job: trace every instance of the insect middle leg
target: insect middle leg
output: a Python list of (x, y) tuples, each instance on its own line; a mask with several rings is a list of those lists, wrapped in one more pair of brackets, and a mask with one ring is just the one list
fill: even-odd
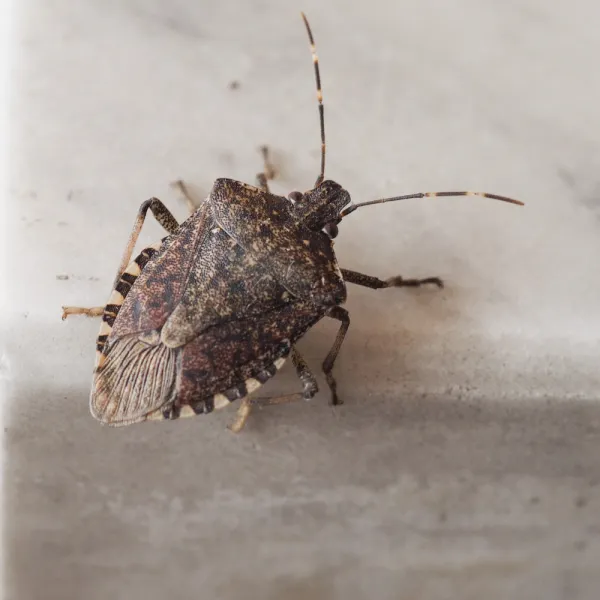
[(268, 146), (264, 145), (260, 147), (260, 151), (263, 158), (263, 172), (256, 174), (257, 186), (267, 193), (269, 192), (268, 181), (274, 179), (276, 175), (275, 169), (269, 158), (269, 150)]
[(273, 397), (261, 398), (255, 398), (247, 397), (243, 399), (237, 413), (237, 417), (233, 424), (229, 427), (232, 432), (237, 433), (243, 428), (254, 406), (264, 406), (289, 403), (301, 400), (310, 400), (318, 391), (318, 385), (316, 379), (310, 370), (307, 364), (295, 347), (293, 347), (291, 353), (293, 363), (296, 369), (297, 374), (303, 384), (303, 388), (302, 392)]
[(393, 287), (419, 287), (422, 285), (432, 284), (442, 288), (444, 287), (443, 281), (438, 277), (430, 277), (422, 279), (405, 279), (401, 276), (397, 276), (384, 280), (371, 276), (350, 270), (345, 269), (341, 269), (342, 275), (345, 281), (373, 289), (379, 289)]
[[(156, 198), (151, 198), (143, 203), (140, 208), (126, 247), (121, 260), (113, 286), (113, 289), (118, 289), (120, 285), (132, 286), (131, 276), (128, 280), (121, 282), (125, 270), (130, 262), (132, 253), (142, 228), (148, 210), (150, 210), (159, 224), (170, 234), (174, 233), (178, 229), (179, 225), (176, 219), (164, 204)], [(68, 306), (62, 306), (63, 310), (62, 319), (64, 320), (70, 315), (80, 314), (92, 317), (101, 316), (104, 314), (105, 306), (88, 308)], [(150, 257), (150, 249), (145, 249), (136, 260), (141, 271)]]

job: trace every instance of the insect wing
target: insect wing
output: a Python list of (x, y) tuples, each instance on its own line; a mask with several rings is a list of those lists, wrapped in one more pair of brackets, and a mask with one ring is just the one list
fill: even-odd
[(324, 315), (326, 309), (306, 301), (298, 301), (287, 304), (261, 316), (230, 321), (208, 329), (180, 348), (168, 348), (159, 338), (142, 340), (138, 335), (133, 334), (117, 339), (102, 369), (96, 373), (90, 403), (92, 414), (102, 422), (115, 426), (126, 425), (145, 420), (157, 410), (176, 418), (186, 406), (193, 414), (208, 413), (250, 393), (274, 374), (277, 359), (286, 356), (294, 342), (298, 339)]

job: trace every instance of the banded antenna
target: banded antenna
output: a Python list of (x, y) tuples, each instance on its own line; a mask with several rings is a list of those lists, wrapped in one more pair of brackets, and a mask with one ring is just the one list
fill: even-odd
[(302, 11), (301, 15), (305, 25), (309, 39), (313, 62), (314, 66), (317, 98), (319, 106), (320, 132), (321, 136), (321, 168), (320, 173), (316, 181), (315, 186), (316, 187), (322, 183), (324, 179), (326, 148), (325, 136), (324, 117), (324, 109), (318, 58), (312, 32), (308, 21), (304, 13)]
[[(353, 212), (358, 208), (366, 206), (414, 198), (437, 197), (476, 196), (488, 198), (523, 206), (523, 202), (507, 197), (484, 192), (462, 191), (455, 192), (424, 192), (386, 198), (350, 205), (340, 213), (340, 217), (342, 218)], [(314, 66), (317, 98), (319, 107), (320, 130), (321, 136), (321, 170), (314, 187), (316, 187), (322, 183), (324, 179), (326, 149), (324, 119), (324, 109), (320, 75), (318, 58), (312, 32), (308, 21), (303, 11), (301, 15), (305, 25), (309, 39)]]
[(524, 206), (523, 202), (504, 196), (484, 192), (464, 191), (455, 191), (453, 192), (423, 192), (374, 200), (352, 205), (349, 206), (340, 213), (340, 217), (342, 218), (353, 212), (357, 209), (361, 207), (408, 199), (430, 197), (446, 197), (469, 196), (478, 196), (501, 201), (517, 205)]

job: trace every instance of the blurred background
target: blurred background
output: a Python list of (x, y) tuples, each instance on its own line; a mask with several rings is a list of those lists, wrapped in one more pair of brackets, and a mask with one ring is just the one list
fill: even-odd
[[(599, 265), (600, 243), (599, 4), (586, 0), (564, 3), (531, 0), (318, 2), (149, 0), (23, 0), (13, 5), (10, 131), (9, 275), (10, 307), (3, 319), (6, 338), (3, 372), (10, 389), (5, 407), (5, 533), (7, 598), (286, 598), (566, 598), (598, 598), (600, 545)], [(183, 177), (203, 199), (218, 176), (252, 183), (261, 166), (260, 144), (269, 144), (278, 176), (270, 188), (277, 193), (310, 189), (318, 173), (320, 142), (312, 65), (300, 9), (309, 17), (320, 57), (328, 148), (326, 176), (344, 185), (356, 202), (411, 192), (476, 189), (520, 198), (524, 208), (473, 197), (413, 200), (358, 210), (342, 222), (335, 249), (341, 266), (381, 277), (443, 277), (446, 289), (372, 291), (348, 285), (351, 327), (334, 372), (345, 404), (333, 410), (319, 366), (334, 340), (337, 322), (321, 322), (300, 344), (323, 389), (311, 402), (256, 411), (239, 437), (225, 430), (235, 408), (205, 417), (119, 429), (100, 427), (88, 413), (88, 399), (98, 322), (83, 317), (60, 322), (62, 304), (94, 306), (105, 302), (140, 203), (158, 196), (183, 220), (188, 209), (169, 183)], [(266, 395), (295, 391), (299, 384), (289, 364), (265, 389)], [(163, 234), (150, 217), (139, 243), (157, 241)]]

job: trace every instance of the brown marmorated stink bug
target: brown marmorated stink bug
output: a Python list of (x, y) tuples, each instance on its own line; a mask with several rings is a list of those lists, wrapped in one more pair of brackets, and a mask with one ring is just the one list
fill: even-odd
[[(295, 190), (286, 198), (270, 194), (267, 181), (275, 175), (263, 147), (264, 171), (257, 175), (258, 188), (230, 179), (217, 179), (208, 198), (180, 225), (160, 200), (153, 198), (142, 204), (118, 270), (112, 294), (104, 308), (63, 307), (63, 319), (71, 313), (102, 317), (90, 403), (92, 415), (106, 425), (121, 426), (148, 420), (173, 419), (212, 412), (240, 399), (237, 418), (230, 428), (237, 433), (243, 428), (252, 407), (312, 398), (318, 391), (317, 381), (295, 346), (296, 342), (325, 315), (342, 323), (333, 345), (322, 365), (333, 404), (340, 404), (332, 369), (350, 323), (349, 313), (341, 306), (346, 300), (346, 282), (376, 289), (395, 287), (417, 287), (424, 284), (444, 285), (439, 278), (407, 279), (398, 276), (383, 280), (339, 267), (332, 247), (340, 221), (359, 207), (412, 198), (475, 195), (522, 205), (511, 198), (480, 192), (441, 192), (418, 193), (352, 204), (349, 193), (337, 183), (324, 179), (325, 157), (324, 113), (318, 62), (310, 26), (302, 14), (308, 35), (314, 64), (321, 132), (321, 170), (313, 189), (303, 193)], [(250, 398), (251, 394), (275, 374), (290, 354), (303, 391), (274, 398)], [(131, 256), (149, 208), (168, 235), (158, 243), (146, 248), (131, 262)]]

